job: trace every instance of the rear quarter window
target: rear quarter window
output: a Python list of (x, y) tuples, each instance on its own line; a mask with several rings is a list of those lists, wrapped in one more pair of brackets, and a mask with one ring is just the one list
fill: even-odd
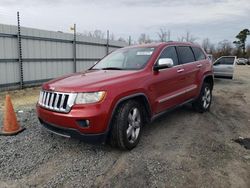
[(178, 55), (180, 60), (180, 63), (183, 64), (193, 62), (195, 61), (194, 55), (191, 48), (188, 46), (177, 46)]
[(198, 61), (206, 59), (206, 57), (202, 50), (198, 47), (192, 47), (192, 51), (193, 50), (196, 61)]

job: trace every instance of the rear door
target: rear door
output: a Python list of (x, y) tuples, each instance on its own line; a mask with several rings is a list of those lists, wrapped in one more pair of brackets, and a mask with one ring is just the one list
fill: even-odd
[(213, 66), (214, 71), (214, 75), (217, 77), (225, 77), (232, 78), (233, 76), (235, 63), (236, 61), (236, 57), (232, 56), (224, 56), (216, 60)]
[(153, 95), (154, 97), (155, 105), (153, 105), (157, 108), (154, 110), (157, 114), (158, 113), (176, 105), (183, 101), (183, 96), (185, 93), (183, 90), (183, 80), (184, 78), (182, 73), (183, 71), (182, 65), (179, 65), (178, 57), (177, 55), (176, 48), (173, 46), (169, 46), (164, 49), (160, 55), (158, 59), (163, 58), (170, 58), (174, 61), (174, 66), (170, 68), (163, 69), (156, 72), (156, 71), (153, 72), (153, 76), (151, 81), (150, 90), (152, 90)]
[(182, 81), (183, 88), (185, 91), (185, 101), (190, 99), (196, 96), (198, 88), (199, 82), (199, 77), (200, 71), (203, 65), (202, 60), (200, 61), (196, 61), (193, 50), (192, 50), (190, 46), (177, 46), (177, 50), (180, 62), (182, 64), (183, 68), (183, 75), (184, 79)]

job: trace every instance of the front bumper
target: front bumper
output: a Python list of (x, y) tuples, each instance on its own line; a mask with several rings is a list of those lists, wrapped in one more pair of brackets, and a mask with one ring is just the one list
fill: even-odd
[(46, 122), (39, 118), (40, 123), (42, 124), (44, 128), (45, 128), (50, 132), (54, 133), (54, 134), (68, 138), (75, 138), (81, 140), (85, 142), (92, 143), (103, 143), (106, 141), (107, 133), (93, 134), (84, 134), (75, 129), (71, 128), (65, 128), (54, 125), (51, 124)]
[[(66, 137), (72, 137), (80, 139), (85, 141), (96, 142), (94, 141), (103, 142), (104, 136), (105, 138), (107, 134), (109, 129), (109, 116), (108, 109), (104, 106), (99, 104), (95, 105), (81, 106), (82, 105), (72, 107), (71, 111), (68, 113), (62, 113), (49, 110), (44, 108), (37, 104), (37, 115), (41, 124), (52, 132), (59, 135)], [(86, 119), (89, 123), (88, 126), (83, 127), (78, 121), (85, 121)]]

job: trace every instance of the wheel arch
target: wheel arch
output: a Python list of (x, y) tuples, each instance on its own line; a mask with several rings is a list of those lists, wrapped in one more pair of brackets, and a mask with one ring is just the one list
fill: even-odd
[(120, 105), (126, 101), (131, 100), (135, 100), (139, 102), (144, 106), (147, 113), (147, 117), (149, 117), (150, 118), (152, 114), (151, 108), (148, 97), (147, 98), (146, 94), (142, 93), (137, 93), (135, 94), (129, 95), (121, 98), (117, 101), (112, 111), (112, 114), (111, 119), (113, 118), (114, 114)]
[(208, 83), (213, 87), (211, 88), (213, 91), (214, 83), (214, 79), (213, 75), (207, 75), (205, 76), (204, 76), (202, 84), (204, 83)]
[(145, 107), (146, 119), (146, 123), (150, 122), (151, 116), (152, 116), (152, 112), (149, 100), (145, 93), (136, 93), (131, 95), (130, 95), (120, 98), (115, 104), (113, 110), (112, 108), (112, 113), (108, 123), (107, 134), (108, 137), (110, 133), (110, 131), (112, 128), (112, 122), (114, 117), (117, 110), (120, 106), (121, 105), (125, 102), (129, 100), (135, 100), (139, 102)]

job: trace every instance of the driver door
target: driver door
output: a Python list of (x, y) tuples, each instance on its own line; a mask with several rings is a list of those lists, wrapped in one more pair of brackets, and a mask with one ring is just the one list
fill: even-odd
[(185, 83), (184, 84), (185, 79), (185, 75), (183, 73), (183, 66), (179, 64), (176, 49), (173, 45), (169, 47), (165, 48), (162, 52), (158, 60), (162, 58), (170, 58), (173, 60), (174, 66), (170, 68), (167, 68), (156, 71), (153, 72), (153, 78), (152, 78), (150, 87), (153, 94), (154, 100), (154, 107), (157, 109), (153, 110), (157, 113), (159, 113), (167, 109), (177, 105), (185, 101), (185, 93), (184, 89)]
[(237, 57), (231, 56), (226, 56), (222, 57), (216, 60), (213, 66), (214, 74), (215, 76), (220, 77), (229, 77), (229, 78), (233, 77), (234, 69), (236, 58)]

